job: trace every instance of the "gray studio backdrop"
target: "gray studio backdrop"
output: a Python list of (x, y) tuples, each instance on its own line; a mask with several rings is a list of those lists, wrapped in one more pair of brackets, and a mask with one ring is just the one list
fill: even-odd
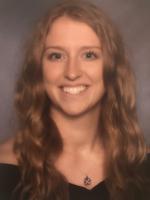
[[(13, 104), (14, 89), (15, 83), (22, 59), (23, 55), (23, 46), (26, 39), (31, 31), (34, 24), (41, 15), (46, 11), (48, 7), (54, 3), (54, 0), (0, 0), (0, 141), (2, 141), (9, 137), (13, 134), (14, 119)], [(130, 59), (136, 75), (137, 79), (138, 112), (140, 121), (145, 137), (147, 143), (150, 144), (150, 101), (149, 103), (150, 95), (150, 25), (150, 0), (97, 0), (96, 2), (110, 15), (119, 28), (124, 38), (125, 43), (128, 50)]]

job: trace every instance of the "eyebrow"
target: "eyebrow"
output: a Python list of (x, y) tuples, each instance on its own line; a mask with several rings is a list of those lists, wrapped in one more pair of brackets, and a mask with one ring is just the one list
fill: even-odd
[[(49, 49), (53, 49), (66, 50), (66, 48), (59, 46), (46, 46), (45, 49), (45, 51)], [(89, 46), (83, 46), (79, 49), (81, 50), (93, 48), (96, 48), (102, 50), (102, 47), (100, 46), (93, 46), (87, 45)]]

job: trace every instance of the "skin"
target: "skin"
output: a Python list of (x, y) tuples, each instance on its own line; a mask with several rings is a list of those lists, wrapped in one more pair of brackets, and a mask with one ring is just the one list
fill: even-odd
[[(97, 104), (103, 95), (104, 89), (102, 74), (103, 68), (103, 60), (101, 46), (99, 39), (94, 32), (89, 26), (84, 23), (74, 21), (66, 17), (61, 17), (53, 24), (49, 33), (47, 37), (44, 57), (43, 59), (43, 63), (44, 81), (46, 90), (52, 102), (52, 110), (58, 109), (66, 117), (78, 117), (88, 112), (95, 108), (95, 110), (99, 109), (100, 105), (101, 104)], [(60, 90), (58, 86), (71, 85), (75, 86), (85, 84), (90, 86), (85, 95), (67, 95)], [(59, 55), (59, 58), (55, 57)], [(96, 55), (95, 57), (94, 52)]]
[[(70, 19), (67, 17), (61, 17), (54, 22), (47, 37), (45, 51), (43, 59), (43, 73), (44, 85), (47, 93), (52, 103), (51, 110), (51, 117), (55, 120), (62, 133), (63, 131), (62, 137), (65, 137), (66, 133), (68, 139), (68, 134), (70, 134), (74, 137), (73, 141), (81, 144), (84, 139), (85, 143), (88, 137), (89, 138), (88, 143), (94, 139), (97, 133), (98, 129), (98, 120), (100, 112), (101, 103), (100, 102), (105, 90), (104, 87), (102, 73), (103, 75), (103, 64), (102, 47), (99, 39), (95, 33), (87, 24)], [(69, 86), (88, 85), (87, 89), (79, 94), (75, 95), (67, 94), (59, 87), (68, 85)]]
[[(66, 175), (69, 181), (82, 186), (81, 177), (84, 171), (93, 177), (95, 181), (95, 185), (104, 178), (104, 149), (100, 138), (100, 134), (98, 126), (101, 107), (101, 98), (103, 97), (105, 90), (103, 80), (103, 63), (102, 46), (100, 41), (96, 34), (92, 29), (92, 28), (85, 23), (73, 20), (68, 17), (64, 16), (54, 21), (53, 25), (51, 27), (46, 40), (45, 50), (42, 62), (43, 68), (43, 74), (44, 86), (51, 102), (51, 106), (50, 115), (56, 123), (62, 137), (64, 144), (64, 148), (62, 154), (56, 163), (57, 168)], [(78, 94), (69, 94), (64, 92), (60, 87), (66, 86), (75, 87), (81, 85), (88, 85), (86, 90)], [(72, 173), (74, 170), (74, 176)]]
[(18, 164), (16, 156), (14, 152), (13, 151), (13, 147), (14, 139), (12, 138), (10, 138), (8, 139), (2, 143), (0, 145), (0, 163), (7, 163), (11, 164), (16, 165)]

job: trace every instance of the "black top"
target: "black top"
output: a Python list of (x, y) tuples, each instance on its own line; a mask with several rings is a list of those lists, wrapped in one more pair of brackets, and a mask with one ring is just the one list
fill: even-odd
[[(20, 177), (19, 167), (15, 165), (1, 163), (0, 166), (0, 200), (10, 200), (11, 198), (12, 193), (17, 184), (19, 183)], [(76, 185), (71, 183), (69, 183), (69, 188), (70, 200), (109, 200), (109, 195), (105, 185), (105, 181), (99, 182), (96, 186), (89, 190), (81, 186)], [(148, 177), (150, 181), (150, 154), (144, 165), (144, 171), (147, 171)], [(150, 192), (142, 194), (141, 194), (134, 200), (149, 200), (150, 198)]]

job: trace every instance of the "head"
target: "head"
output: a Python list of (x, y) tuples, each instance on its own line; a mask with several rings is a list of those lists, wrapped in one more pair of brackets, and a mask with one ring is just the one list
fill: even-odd
[[(34, 91), (37, 89), (37, 93), (42, 91), (44, 96), (44, 92), (48, 93), (47, 88), (45, 92), (45, 88), (48, 84), (43, 85), (46, 81), (44, 80), (48, 79), (47, 74), (45, 61), (47, 46), (52, 46), (51, 41), (50, 34), (54, 28), (54, 24), (59, 23), (63, 27), (59, 27), (59, 29), (63, 29), (68, 28), (65, 19), (75, 24), (81, 25), (74, 31), (79, 31), (80, 27), (82, 27), (82, 35), (78, 33), (66, 31), (68, 35), (72, 36), (74, 43), (80, 43), (78, 39), (79, 35), (85, 46), (87, 39), (87, 44), (93, 40), (88, 41), (91, 35), (87, 36), (87, 31), (84, 32), (85, 28), (89, 29), (97, 40), (96, 46), (99, 46), (100, 49), (98, 53), (100, 55), (101, 53), (101, 63), (96, 63), (101, 65), (101, 70), (92, 73), (99, 74), (99, 77), (92, 77), (96, 79), (95, 80), (99, 78), (99, 87), (103, 88), (101, 92), (99, 88), (99, 99), (107, 104), (107, 99), (112, 98), (112, 94), (118, 96), (118, 94), (113, 94), (117, 92), (117, 85), (120, 82), (116, 83), (119, 75), (128, 76), (128, 69), (127, 62), (125, 57), (124, 48), (121, 38), (116, 29), (105, 14), (99, 9), (95, 6), (87, 2), (77, 1), (64, 1), (61, 3), (55, 9), (51, 9), (43, 20), (39, 23), (34, 36), (31, 42), (31, 46), (28, 51), (25, 65), (25, 69), (27, 77), (30, 82), (34, 81), (33, 85), (35, 86)], [(90, 80), (87, 79), (87, 77), (78, 78), (74, 81), (66, 79), (57, 81), (59, 86), (67, 84), (70, 82), (74, 85), (80, 83), (91, 84)], [(126, 101), (134, 101), (133, 96)], [(53, 43), (56, 44), (57, 38), (54, 37)], [(123, 74), (116, 72), (122, 69)], [(47, 101), (49, 107), (52, 101)], [(51, 67), (51, 75), (53, 78), (53, 72)], [(97, 94), (94, 93), (90, 96), (94, 96)], [(79, 69), (77, 70), (81, 72), (83, 70)], [(47, 95), (53, 98), (53, 95)], [(92, 74), (90, 70), (88, 74)], [(122, 65), (125, 68), (121, 69)], [(84, 42), (83, 37), (85, 33)], [(63, 76), (67, 76), (64, 73)], [(51, 91), (50, 87), (49, 94)], [(69, 43), (65, 45), (69, 45)], [(56, 101), (56, 99), (52, 100)], [(64, 34), (65, 36), (65, 29)], [(50, 68), (49, 73), (50, 75)]]
[(42, 59), (43, 77), (44, 87), (50, 99), (51, 103), (51, 113), (50, 111), (52, 117), (58, 113), (64, 116), (71, 117), (75, 118), (76, 117), (87, 114), (91, 116), (97, 118), (100, 112), (100, 102), (103, 96), (105, 91), (103, 81), (103, 59), (101, 43), (95, 32), (86, 23), (75, 20), (67, 16), (63, 16), (55, 20), (52, 25), (47, 36), (45, 44), (45, 48)]

